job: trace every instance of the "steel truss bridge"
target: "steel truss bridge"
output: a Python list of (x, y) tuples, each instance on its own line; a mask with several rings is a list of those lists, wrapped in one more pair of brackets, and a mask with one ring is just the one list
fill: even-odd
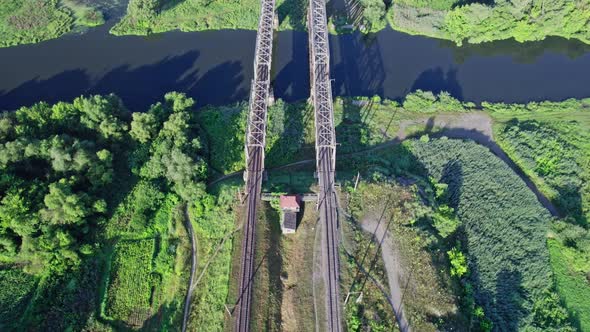
[[(310, 63), (311, 99), (315, 110), (316, 166), (319, 185), (318, 210), (323, 230), (322, 264), (328, 267), (325, 275), (327, 331), (342, 331), (339, 285), (338, 219), (334, 184), (336, 147), (331, 82), (329, 72), (329, 60), (330, 56), (327, 29), (326, 0), (310, 0), (308, 12)], [(255, 224), (257, 219), (257, 211), (261, 196), (261, 186), (264, 168), (264, 154), (267, 114), (270, 90), (270, 76), (272, 53), (273, 33), (275, 14), (275, 0), (261, 0), (261, 11), (256, 42), (254, 73), (251, 90), (245, 147), (246, 163), (246, 170), (244, 174), (246, 199), (246, 219), (243, 230), (239, 292), (239, 297), (234, 311), (236, 315), (234, 331), (249, 331), (252, 293), (252, 282), (254, 275)]]
[(270, 80), (275, 12), (274, 13), (275, 0), (261, 0), (261, 11), (256, 42), (254, 69), (254, 76), (251, 85), (248, 120), (245, 145), (246, 169), (244, 174), (247, 205), (246, 206), (246, 218), (243, 230), (239, 292), (238, 300), (234, 312), (236, 316), (234, 331), (243, 332), (249, 331), (252, 293), (252, 283), (254, 272), (255, 225), (257, 218), (257, 210), (260, 202), (262, 178), (264, 169), (264, 151), (266, 139), (266, 130), (267, 112), (270, 89)]

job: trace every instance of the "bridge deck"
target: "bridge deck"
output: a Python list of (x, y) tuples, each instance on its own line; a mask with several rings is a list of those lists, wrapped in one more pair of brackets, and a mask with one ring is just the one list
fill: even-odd
[(335, 158), (336, 147), (331, 82), (329, 72), (329, 62), (330, 58), (328, 38), (325, 0), (310, 0), (308, 18), (310, 53), (311, 87), (311, 95), (315, 111), (316, 149), (316, 165), (319, 183), (318, 210), (321, 224), (324, 228), (322, 253), (324, 257), (324, 262), (327, 266), (327, 273), (324, 277), (326, 284), (326, 306), (328, 326), (327, 331), (342, 331), (341, 312), (339, 290), (339, 254), (338, 219), (334, 186)]
[(269, 95), (271, 67), (274, 23), (275, 13), (275, 0), (261, 0), (261, 11), (256, 42), (254, 69), (254, 78), (251, 85), (251, 89), (245, 147), (246, 163), (246, 170), (244, 174), (247, 205), (246, 206), (246, 218), (243, 228), (239, 296), (234, 312), (236, 316), (234, 331), (244, 332), (249, 330), (250, 320), (252, 289), (252, 281), (254, 273), (254, 251), (255, 227), (261, 195), (262, 176), (264, 169), (264, 154), (267, 114)]

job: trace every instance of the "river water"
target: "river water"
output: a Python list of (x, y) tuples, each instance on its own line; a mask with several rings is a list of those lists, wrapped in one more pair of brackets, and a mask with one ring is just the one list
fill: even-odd
[[(6, 110), (44, 100), (49, 102), (68, 101), (82, 94), (117, 93), (131, 110), (143, 110), (160, 99), (164, 93), (173, 90), (186, 92), (200, 104), (225, 104), (247, 98), (253, 73), (254, 31), (231, 30), (185, 33), (176, 31), (148, 37), (117, 37), (108, 34), (108, 25), (81, 34), (71, 35), (37, 44), (0, 49), (0, 110)], [(413, 36), (387, 29), (369, 37), (358, 34), (331, 36), (331, 66), (334, 95), (379, 95), (386, 98), (399, 99), (413, 90), (447, 91), (461, 100), (478, 102), (489, 101), (522, 102), (536, 100), (561, 100), (572, 97), (590, 97), (590, 46), (577, 41), (555, 38), (522, 44), (508, 41), (458, 47), (449, 42), (418, 36)], [(275, 96), (291, 102), (309, 97), (309, 75), (307, 34), (303, 32), (280, 32), (276, 34), (273, 68), (273, 89)]]

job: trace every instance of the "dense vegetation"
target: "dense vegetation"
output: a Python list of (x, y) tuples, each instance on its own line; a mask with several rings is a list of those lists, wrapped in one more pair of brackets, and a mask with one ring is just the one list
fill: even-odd
[[(101, 325), (95, 314), (101, 302), (104, 309), (100, 314), (114, 326), (177, 326), (185, 289), (187, 245), (183, 224), (182, 202), (195, 203), (205, 194), (203, 181), (207, 175), (206, 163), (201, 156), (203, 152), (190, 108), (195, 102), (181, 94), (166, 94), (165, 103), (154, 104), (147, 113), (129, 113), (116, 96), (79, 97), (72, 103), (59, 103), (52, 106), (42, 103), (1, 114), (0, 119), (0, 180), (0, 259), (3, 289), (10, 289), (10, 281), (16, 278), (22, 279), (23, 289), (13, 294), (11, 315), (18, 315), (20, 319), (11, 322), (13, 328), (20, 329), (24, 327), (45, 330), (61, 330)], [(99, 300), (96, 293), (102, 283), (107, 287)], [(41, 280), (32, 297), (29, 285), (35, 285), (35, 280)], [(145, 321), (156, 314), (160, 315), (157, 321)]]
[[(171, 3), (158, 0), (131, 0), (128, 7), (127, 14), (117, 25), (112, 28), (111, 32), (116, 35), (133, 34), (144, 35), (178, 29), (184, 31), (195, 31), (221, 29), (246, 29), (253, 30), (257, 29), (259, 17), (260, 2), (256, 0), (249, 0), (236, 2), (227, 0), (206, 1), (202, 0), (192, 0), (176, 1)], [(302, 30), (305, 26), (306, 3), (299, 1), (295, 2), (284, 0), (279, 0), (276, 4), (281, 28), (297, 29)]]
[(590, 328), (590, 302), (586, 300), (590, 295), (590, 287), (588, 283), (590, 272), (590, 234), (588, 230), (590, 213), (590, 114), (588, 108), (590, 104), (588, 100), (577, 101), (571, 100), (560, 103), (531, 103), (527, 105), (485, 105), (499, 121), (496, 130), (499, 143), (506, 152), (552, 201), (558, 208), (564, 218), (553, 223), (549, 245), (558, 290), (568, 308), (579, 323), (579, 327), (583, 330)]
[(513, 38), (518, 41), (541, 40), (548, 36), (561, 36), (567, 38), (576, 38), (590, 44), (590, 4), (585, 0), (568, 1), (564, 0), (510, 0), (480, 1), (446, 0), (433, 1), (413, 0), (395, 1), (388, 15), (388, 19), (393, 27), (408, 32), (452, 40), (459, 44), (464, 41), (474, 43)]
[(96, 26), (104, 23), (104, 19), (101, 12), (92, 7), (80, 3), (79, 0), (64, 0), (62, 4), (57, 0), (5, 0), (1, 2), (0, 11), (0, 47), (4, 47), (22, 44), (38, 42), (58, 37), (68, 32), (75, 26)]
[[(243, 166), (243, 149), (246, 103), (192, 112), (193, 100), (173, 92), (144, 113), (129, 113), (115, 96), (80, 97), (71, 103), (39, 104), (0, 115), (0, 286), (0, 329), (5, 330), (94, 330), (135, 328), (166, 329), (179, 324), (187, 284), (190, 247), (184, 225), (186, 204), (197, 239), (198, 265), (189, 328), (222, 329), (225, 305), (231, 302), (230, 264), (236, 216), (234, 210), (236, 186), (225, 183), (206, 192), (204, 183), (207, 178), (240, 170)], [(492, 156), (485, 148), (469, 142), (424, 139), (403, 145), (392, 154), (355, 154), (392, 140), (406, 121), (416, 121), (444, 112), (472, 112), (476, 105), (459, 102), (448, 94), (417, 91), (400, 103), (375, 98), (339, 99), (335, 100), (336, 129), (339, 142), (339, 177), (345, 178), (352, 168), (367, 172), (372, 181), (381, 182), (388, 176), (404, 174), (401, 183), (418, 183), (411, 203), (406, 196), (391, 208), (392, 213), (402, 213), (394, 230), (401, 235), (398, 244), (421, 265), (420, 282), (440, 281), (445, 292), (460, 288), (462, 314), (480, 329), (517, 327), (544, 330), (560, 327), (565, 331), (571, 330), (568, 320), (581, 329), (587, 328), (590, 260), (588, 226), (588, 100), (512, 105), (483, 103), (483, 109), (494, 118), (496, 141), (565, 216), (552, 221), (530, 191), (505, 164)], [(287, 104), (279, 101), (269, 109), (266, 164), (270, 168), (300, 159), (313, 158), (313, 111), (305, 104)], [(264, 188), (310, 190), (314, 178), (272, 174)], [(441, 328), (449, 326), (415, 309), (428, 302), (425, 289), (413, 285), (421, 296), (410, 309), (415, 322)], [(348, 317), (367, 325), (373, 311), (355, 306)], [(449, 297), (437, 299), (445, 311), (452, 312), (453, 300)], [(369, 208), (363, 197), (352, 197), (354, 207)], [(370, 247), (362, 236), (356, 239), (359, 251)], [(380, 191), (372, 187), (362, 195), (370, 197)], [(407, 215), (419, 205), (422, 214)], [(464, 318), (449, 314), (447, 322)], [(377, 289), (373, 289), (372, 298), (377, 299)]]
[[(243, 150), (246, 127), (246, 119), (248, 107), (248, 103), (238, 103), (232, 106), (212, 107), (206, 107), (199, 113), (198, 118), (206, 133), (212, 169), (223, 174), (234, 172), (243, 169), (245, 163)], [(305, 143), (310, 143), (313, 138), (313, 114), (312, 109), (304, 103), (288, 104), (280, 100), (268, 108), (269, 124), (267, 128), (265, 165), (269, 167), (281, 165), (295, 160), (311, 150), (304, 149)]]
[[(538, 202), (534, 195), (509, 167), (485, 148), (470, 142), (443, 140), (417, 140), (410, 143), (412, 153), (435, 180), (447, 184), (448, 204), (454, 208), (462, 224), (463, 237), (460, 248), (467, 254), (469, 275), (467, 279), (473, 290), (476, 302), (483, 307), (485, 314), (498, 330), (507, 330), (556, 327), (561, 325), (546, 326), (544, 321), (535, 320), (533, 307), (543, 299), (544, 291), (552, 288), (551, 271), (545, 237), (551, 216)], [(560, 324), (564, 322), (550, 322)]]

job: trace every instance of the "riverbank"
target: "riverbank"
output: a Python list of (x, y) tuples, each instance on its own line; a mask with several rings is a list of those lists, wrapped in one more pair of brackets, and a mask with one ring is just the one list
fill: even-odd
[(104, 24), (105, 20), (102, 12), (98, 9), (101, 1), (91, 4), (81, 0), (51, 0), (45, 1), (25, 0), (21, 1), (15, 0), (7, 0), (2, 3), (0, 10), (0, 47), (6, 47), (24, 44), (37, 43), (43, 41), (60, 37), (75, 29), (94, 27)]
[[(380, 0), (351, 1), (343, 2), (334, 0), (328, 3), (328, 19), (330, 23), (330, 32), (334, 34), (349, 33), (356, 30), (366, 33), (374, 33), (383, 29), (389, 24), (393, 29), (409, 33), (450, 40), (459, 45), (464, 43), (476, 44), (499, 40), (513, 39), (519, 42), (543, 40), (551, 35), (571, 39), (577, 39), (590, 45), (590, 6), (570, 1), (531, 1), (525, 4), (515, 4), (508, 2), (492, 5), (477, 3), (465, 3), (458, 0), (450, 0), (428, 4), (418, 0), (408, 0), (398, 1), (387, 4)], [(258, 21), (259, 1), (253, 0), (242, 1), (238, 4), (222, 0), (206, 3), (201, 0), (189, 0), (169, 5), (138, 6), (143, 0), (131, 0), (127, 15), (110, 32), (119, 35), (146, 35), (173, 30), (194, 31), (229, 29), (239, 29), (256, 30)], [(280, 30), (305, 31), (306, 9), (307, 2), (303, 0), (278, 0), (276, 4)], [(561, 24), (554, 24), (557, 18)]]
[[(461, 6), (459, 1), (449, 0), (446, 5), (431, 4), (431, 8), (418, 1), (406, 0), (385, 5), (381, 0), (359, 1), (333, 0), (327, 4), (330, 34), (343, 35), (358, 32), (370, 36), (389, 27), (400, 32), (448, 40), (460, 46), (464, 43), (470, 45), (505, 40), (513, 40), (519, 43), (530, 41), (540, 41), (553, 37), (578, 40), (583, 43), (590, 44), (590, 7), (566, 1), (532, 2), (520, 7), (513, 7), (509, 2), (491, 7), (476, 3)], [(5, 47), (39, 42), (60, 37), (72, 31), (81, 31), (104, 24), (106, 19), (110, 21), (109, 28), (111, 33), (118, 36), (129, 35), (139, 35), (144, 36), (179, 30), (185, 32), (231, 30), (243, 30), (256, 31), (258, 23), (260, 2), (256, 0), (241, 1), (237, 3), (226, 0), (207, 2), (200, 0), (188, 0), (162, 3), (150, 0), (131, 0), (125, 9), (126, 1), (116, 0), (101, 0), (90, 4), (82, 0), (51, 0), (43, 2), (32, 0), (17, 1), (11, 0), (0, 11), (0, 30), (3, 34), (0, 47)], [(302, 32), (306, 30), (307, 1), (303, 0), (277, 0), (278, 31), (289, 31)], [(553, 24), (557, 18), (564, 24)], [(118, 11), (115, 16), (110, 11), (114, 8)]]

